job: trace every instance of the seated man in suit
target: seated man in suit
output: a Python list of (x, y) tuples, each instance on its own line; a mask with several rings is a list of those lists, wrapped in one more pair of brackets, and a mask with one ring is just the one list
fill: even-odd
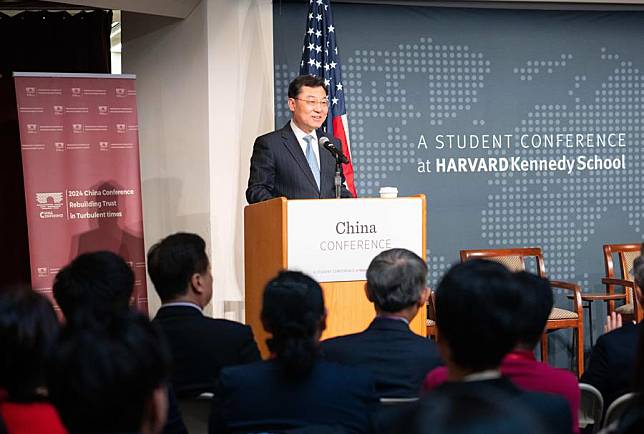
[(64, 424), (71, 433), (130, 433), (155, 434), (160, 433), (166, 417), (167, 401), (165, 382), (170, 372), (170, 355), (160, 332), (142, 315), (131, 311), (103, 318), (103, 323), (87, 323), (84, 328), (66, 327), (53, 351), (49, 389), (51, 400), (58, 410)]
[(472, 260), (451, 267), (438, 285), (436, 297), (436, 319), (439, 336), (438, 347), (447, 367), (448, 381), (438, 386), (419, 401), (415, 416), (409, 419), (416, 425), (424, 421), (423, 413), (431, 411), (436, 397), (458, 395), (471, 390), (475, 390), (495, 395), (499, 401), (519, 403), (540, 420), (548, 433), (571, 433), (571, 415), (567, 402), (559, 396), (522, 391), (508, 379), (502, 376), (499, 367), (503, 358), (518, 342), (518, 329), (516, 325), (516, 310), (521, 301), (521, 295), (515, 277), (500, 263), (483, 260)]
[(212, 392), (220, 369), (225, 366), (248, 363), (261, 359), (250, 327), (229, 320), (208, 318), (201, 311), (211, 301), (213, 279), (209, 260), (205, 250), (205, 242), (199, 235), (188, 233), (176, 233), (165, 238), (153, 246), (148, 253), (148, 271), (155, 288), (163, 303), (153, 321), (161, 327), (169, 343), (174, 363), (172, 384), (178, 397), (196, 396), (204, 392)]
[[(578, 417), (580, 401), (580, 391), (577, 377), (569, 371), (552, 367), (535, 359), (534, 348), (540, 340), (545, 328), (546, 323), (553, 306), (553, 294), (549, 281), (534, 274), (522, 271), (513, 274), (521, 290), (521, 304), (515, 312), (516, 316), (515, 325), (518, 332), (519, 339), (513, 350), (504, 357), (500, 366), (501, 374), (511, 380), (515, 384), (524, 390), (556, 394), (567, 400), (570, 408), (572, 419), (572, 432), (579, 432)], [(428, 374), (424, 384), (424, 390), (432, 390), (447, 380), (448, 373), (446, 368), (442, 367), (434, 370)]]
[[(132, 296), (134, 284), (134, 273), (125, 261), (115, 253), (107, 251), (99, 251), (80, 255), (57, 273), (53, 286), (53, 294), (65, 317), (67, 327), (83, 329), (92, 324), (101, 323), (115, 315), (122, 315), (130, 310), (130, 300)], [(168, 397), (169, 401), (166, 425), (164, 429), (164, 434), (185, 434), (187, 430), (181, 417), (173, 388), (168, 386)]]
[[(320, 144), (320, 138), (325, 137), (333, 142), (333, 138), (318, 131), (326, 120), (329, 109), (329, 103), (326, 86), (322, 78), (309, 75), (296, 77), (288, 86), (288, 105), (292, 115), (292, 120), (281, 129), (258, 137), (254, 143), (246, 198), (250, 204), (282, 196), (291, 199), (335, 198), (335, 173), (336, 161), (334, 156)], [(344, 185), (344, 176), (342, 172), (342, 183), (341, 197), (353, 197)], [(341, 148), (336, 139), (336, 149)]]
[[(637, 343), (644, 326), (641, 321), (639, 324), (629, 323), (622, 326), (609, 325), (607, 333), (599, 337), (593, 348), (587, 368), (581, 378), (581, 382), (590, 384), (597, 388), (603, 396), (605, 409), (619, 396), (632, 391), (637, 354)], [(641, 289), (644, 284), (644, 257), (640, 256), (635, 259), (633, 269), (636, 286), (633, 292), (637, 302), (642, 306), (643, 298)]]
[(437, 348), (433, 342), (415, 334), (409, 329), (409, 323), (417, 314), (419, 309), (426, 304), (429, 292), (426, 286), (427, 267), (423, 259), (407, 249), (391, 249), (378, 254), (371, 262), (367, 270), (366, 297), (375, 305), (376, 317), (365, 331), (355, 334), (333, 338), (322, 342), (323, 357), (328, 360), (367, 369), (373, 374), (376, 384), (376, 392), (380, 398), (387, 397), (417, 397), (423, 380), (427, 372), (441, 364)]

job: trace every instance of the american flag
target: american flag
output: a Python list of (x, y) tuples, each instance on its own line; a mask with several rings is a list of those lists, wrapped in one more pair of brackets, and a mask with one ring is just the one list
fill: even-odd
[(327, 133), (340, 139), (342, 144), (342, 151), (349, 160), (349, 163), (343, 165), (343, 170), (346, 180), (347, 188), (357, 197), (350, 149), (348, 125), (344, 94), (345, 88), (342, 80), (339, 54), (336, 42), (336, 34), (331, 11), (330, 0), (309, 0), (309, 7), (306, 31), (304, 41), (302, 59), (300, 67), (300, 74), (306, 74), (323, 77), (329, 92), (330, 107), (325, 129)]

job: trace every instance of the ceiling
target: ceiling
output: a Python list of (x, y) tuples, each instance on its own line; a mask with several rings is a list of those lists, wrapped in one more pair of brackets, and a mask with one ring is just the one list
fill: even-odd
[[(27, 9), (85, 9), (96, 8), (120, 10), (180, 18), (186, 18), (194, 8), (202, 0), (70, 0), (58, 1), (12, 0), (0, 0), (0, 9), (22, 10)], [(406, 4), (417, 5), (452, 6), (497, 7), (507, 7), (511, 5), (520, 5), (524, 7), (553, 8), (581, 7), (585, 8), (592, 7), (602, 8), (618, 6), (635, 7), (639, 8), (644, 4), (644, 0), (615, 0), (611, 1), (601, 0), (561, 0), (557, 1), (545, 0), (497, 0), (493, 1), (485, 0), (452, 1), (424, 0), (410, 1), (406, 0), (333, 0), (336, 2)], [(303, 2), (307, 0), (272, 0), (276, 3), (283, 2)], [(214, 0), (218, 1), (234, 1), (232, 0)]]

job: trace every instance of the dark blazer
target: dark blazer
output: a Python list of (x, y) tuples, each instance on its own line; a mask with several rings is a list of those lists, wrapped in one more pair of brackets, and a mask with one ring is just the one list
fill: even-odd
[(375, 402), (373, 382), (369, 374), (360, 370), (321, 360), (316, 362), (310, 375), (301, 380), (295, 381), (284, 377), (275, 359), (242, 366), (230, 367), (222, 369), (212, 409), (209, 434), (269, 431), (311, 426), (325, 425), (347, 433), (369, 433), (369, 409)]
[(429, 340), (413, 333), (405, 322), (399, 320), (383, 318), (375, 318), (364, 332), (333, 338), (322, 342), (321, 346), (323, 357), (328, 360), (369, 370), (374, 375), (377, 397), (415, 397), (419, 395), (422, 383), (427, 373), (442, 364), (435, 344)]
[(195, 396), (203, 392), (212, 392), (220, 369), (225, 366), (243, 364), (261, 359), (250, 327), (231, 321), (206, 317), (196, 308), (189, 306), (162, 306), (153, 321), (160, 326), (169, 344), (174, 363), (174, 367), (171, 382), (178, 397)]
[(591, 384), (599, 390), (603, 396), (605, 409), (617, 398), (625, 393), (631, 392), (634, 379), (638, 340), (642, 327), (642, 323), (637, 325), (630, 323), (599, 337), (591, 353), (589, 363), (579, 382)]
[[(455, 402), (460, 402), (463, 396), (470, 394), (477, 396), (489, 396), (493, 401), (498, 402), (509, 411), (522, 409), (535, 417), (535, 422), (541, 422), (541, 429), (536, 431), (551, 434), (570, 434), (571, 418), (569, 407), (565, 399), (556, 395), (522, 391), (508, 379), (504, 377), (498, 379), (464, 382), (445, 382), (431, 392), (423, 396), (412, 411), (407, 414), (405, 420), (400, 422), (403, 429), (395, 432), (414, 432), (414, 427), (420, 424), (426, 425), (432, 422), (422, 415), (430, 412), (440, 396), (453, 396)], [(477, 409), (462, 408), (463, 414), (470, 414)], [(423, 429), (422, 432), (430, 432)]]
[[(246, 194), (247, 202), (251, 204), (282, 196), (292, 199), (335, 198), (335, 159), (328, 150), (319, 145), (320, 165), (320, 187), (319, 190), (305, 156), (289, 122), (281, 129), (258, 137), (254, 144), (251, 160), (250, 174)], [(353, 197), (344, 185), (344, 174), (342, 174), (343, 187), (341, 197)], [(317, 130), (318, 139), (325, 135)], [(331, 140), (338, 140), (328, 136)]]

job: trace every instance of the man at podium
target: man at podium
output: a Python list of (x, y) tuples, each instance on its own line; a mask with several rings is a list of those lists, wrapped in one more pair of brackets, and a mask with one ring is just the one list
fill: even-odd
[[(281, 196), (291, 199), (336, 198), (334, 180), (336, 168), (335, 156), (321, 144), (323, 136), (333, 142), (333, 138), (326, 135), (319, 129), (325, 121), (329, 108), (327, 89), (322, 78), (309, 75), (297, 76), (288, 86), (288, 105), (293, 117), (283, 128), (261, 136), (256, 139), (253, 150), (246, 198), (249, 204), (255, 203)], [(344, 175), (341, 171), (342, 184), (341, 189), (341, 197), (353, 197), (344, 184)]]

